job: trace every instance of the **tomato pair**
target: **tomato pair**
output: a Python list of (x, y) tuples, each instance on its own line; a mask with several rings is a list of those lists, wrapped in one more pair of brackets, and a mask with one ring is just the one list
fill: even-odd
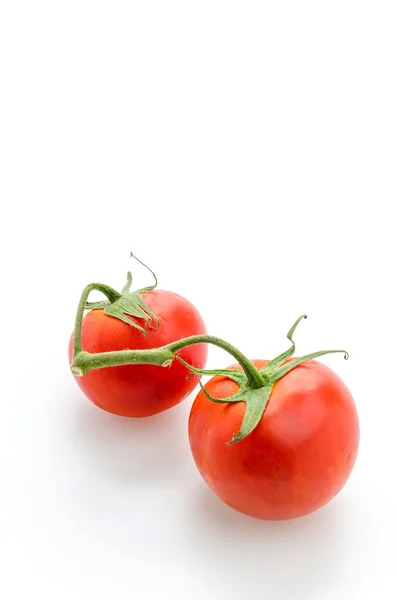
[[(201, 374), (215, 375), (199, 392), (192, 406), (189, 419), (189, 441), (197, 468), (211, 489), (228, 505), (239, 511), (260, 519), (288, 519), (304, 515), (317, 509), (333, 498), (345, 484), (354, 465), (359, 445), (359, 426), (356, 408), (349, 390), (332, 370), (312, 359), (326, 352), (322, 352), (299, 359), (291, 358), (295, 348), (292, 338), (298, 320), (288, 334), (292, 347), (273, 361), (249, 361), (237, 350), (225, 342), (207, 335), (202, 317), (192, 304), (178, 294), (149, 287), (131, 294), (130, 280), (121, 293), (101, 284), (88, 285), (80, 302), (75, 331), (76, 341), (72, 335), (69, 346), (69, 359), (78, 384), (92, 402), (106, 411), (129, 417), (146, 417), (163, 411), (179, 403), (192, 392)], [(228, 349), (241, 363), (220, 371), (204, 371), (207, 357), (207, 341)], [(98, 303), (86, 303), (91, 288), (105, 292), (108, 300)], [(92, 308), (83, 319), (83, 310)]]

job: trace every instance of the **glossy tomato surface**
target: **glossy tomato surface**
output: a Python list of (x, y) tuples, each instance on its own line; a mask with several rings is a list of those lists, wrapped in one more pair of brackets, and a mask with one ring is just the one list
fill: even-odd
[[(269, 520), (289, 519), (305, 515), (319, 508), (328, 502), (341, 490), (348, 478), (356, 459), (359, 442), (359, 422), (353, 398), (343, 381), (328, 367), (316, 361), (310, 361), (295, 368), (275, 384), (263, 417), (254, 431), (243, 440), (232, 445), (226, 445), (239, 430), (245, 410), (245, 403), (214, 404), (200, 391), (193, 404), (189, 420), (189, 437), (192, 453), (198, 469), (209, 486), (223, 501), (236, 510), (257, 518)], [(224, 398), (238, 391), (238, 384), (228, 378), (216, 376), (204, 386), (214, 398)], [(258, 369), (269, 361), (252, 361)]]
[[(188, 377), (189, 371), (177, 359), (168, 367), (161, 367), (150, 365), (133, 365), (110, 367), (94, 370), (81, 377), (76, 377), (77, 383), (88, 398), (99, 407), (114, 414), (133, 417), (145, 417), (161, 412), (179, 403), (191, 393), (197, 383), (197, 377)], [(104, 314), (103, 310), (94, 310), (86, 314), (83, 321), (82, 336), (83, 350), (92, 353), (131, 349), (149, 349), (159, 347), (186, 337), (206, 333), (205, 325), (201, 316), (195, 307), (183, 297), (169, 291), (156, 290), (142, 294), (143, 299), (160, 320), (160, 326), (156, 329), (150, 329), (141, 318), (138, 323), (147, 331), (146, 337), (137, 329), (118, 319)], [(203, 344), (186, 347), (178, 353), (188, 363), (201, 368), (205, 367), (207, 356), (207, 346)], [(73, 334), (69, 344), (69, 362), (72, 358)]]

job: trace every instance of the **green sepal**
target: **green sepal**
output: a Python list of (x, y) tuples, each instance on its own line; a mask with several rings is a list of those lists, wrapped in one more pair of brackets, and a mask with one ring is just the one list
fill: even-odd
[[(111, 301), (107, 300), (96, 302), (86, 302), (85, 307), (86, 310), (92, 310), (103, 309), (105, 314), (116, 318), (139, 330), (143, 335), (147, 335), (147, 331), (133, 319), (144, 319), (146, 325), (151, 329), (157, 329), (160, 324), (159, 320), (155, 313), (151, 310), (142, 297), (141, 294), (145, 292), (151, 292), (157, 286), (157, 278), (151, 269), (131, 253), (129, 254), (143, 265), (151, 272), (155, 279), (154, 284), (133, 292), (131, 292), (132, 277), (131, 272), (127, 272), (127, 281), (117, 298)], [(154, 322), (156, 326), (150, 326)]]
[(119, 319), (141, 331), (145, 335), (147, 335), (147, 331), (136, 322), (130, 318), (144, 319), (146, 324), (150, 324), (151, 320), (157, 322), (157, 327), (149, 327), (155, 330), (159, 325), (159, 319), (147, 305), (137, 291), (127, 296), (123, 296), (113, 304), (110, 304), (104, 307), (105, 314)]
[(261, 388), (254, 389), (250, 388), (242, 388), (234, 397), (234, 401), (240, 400), (245, 402), (246, 406), (245, 412), (239, 432), (233, 436), (232, 440), (227, 445), (231, 445), (242, 440), (250, 434), (257, 426), (262, 418), (270, 397), (273, 385), (266, 385)]
[(103, 309), (107, 306), (110, 305), (110, 302), (106, 301), (98, 301), (96, 302), (87, 302), (85, 305), (85, 310), (92, 310), (99, 309)]
[(199, 379), (199, 384), (203, 393), (211, 402), (221, 404), (223, 403), (238, 402), (242, 400), (238, 397), (239, 393), (239, 392), (233, 395), (226, 398), (216, 398), (210, 395), (208, 391), (205, 388), (201, 381)]
[(262, 373), (266, 373), (267, 374), (273, 371), (287, 360), (294, 354), (296, 346), (293, 337), (295, 331), (298, 325), (302, 320), (307, 318), (307, 314), (303, 314), (295, 321), (293, 325), (290, 329), (287, 334), (287, 339), (292, 343), (290, 348), (273, 359), (259, 371)]
[(259, 388), (253, 388), (249, 386), (246, 375), (243, 372), (232, 369), (218, 369), (208, 370), (195, 368), (184, 361), (181, 357), (177, 356), (178, 360), (194, 373), (198, 375), (208, 375), (228, 377), (238, 384), (241, 388), (234, 394), (225, 398), (216, 398), (210, 395), (201, 382), (202, 381), (198, 381), (202, 391), (209, 401), (216, 403), (245, 402), (246, 408), (241, 427), (238, 433), (234, 435), (232, 439), (228, 444), (233, 444), (248, 436), (256, 427), (261, 419), (271, 393), (272, 385), (265, 385)]
[(325, 350), (323, 351), (319, 351), (297, 358), (292, 361), (281, 366), (275, 372), (274, 383), (283, 377), (289, 372), (301, 364), (312, 360), (325, 355), (336, 353), (344, 353), (344, 359), (347, 360), (349, 359), (349, 353), (345, 350)]
[(185, 361), (178, 355), (175, 357), (191, 371), (198, 375), (210, 376), (208, 375), (217, 376), (223, 376), (233, 380), (241, 386), (247, 381), (246, 375), (241, 371), (233, 369), (211, 369), (213, 370), (205, 369), (200, 369), (192, 366)]
[(246, 406), (242, 423), (240, 429), (227, 444), (231, 445), (242, 440), (255, 430), (261, 419), (268, 403), (272, 389), (272, 385), (266, 386), (259, 388), (253, 389), (246, 385), (240, 388), (238, 392), (226, 398), (219, 399), (211, 396), (200, 381), (199, 382), (201, 389), (205, 396), (212, 402), (217, 403), (244, 402)]

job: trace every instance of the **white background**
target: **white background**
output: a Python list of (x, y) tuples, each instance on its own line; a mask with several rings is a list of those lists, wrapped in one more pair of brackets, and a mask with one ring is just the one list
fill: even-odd
[[(100, 600), (112, 598), (257, 599), (365, 599), (397, 597), (395, 577), (397, 521), (396, 466), (395, 305), (395, 221), (397, 145), (396, 5), (393, 1), (274, 2), (224, 1), (2, 1), (0, 11), (0, 111), (2, 342), (0, 545), (1, 557), (0, 595), (7, 600), (37, 598)], [(363, 431), (359, 459), (347, 486), (334, 502), (309, 517), (286, 523), (263, 523), (231, 511), (206, 488), (191, 459), (185, 428), (192, 398), (162, 416), (140, 421), (122, 419), (102, 412), (85, 399), (69, 373), (66, 354), (78, 298), (84, 285), (96, 279), (121, 288), (127, 269), (133, 267), (139, 284), (147, 283), (147, 275), (129, 260), (130, 248), (157, 271), (161, 287), (179, 292), (199, 307), (211, 333), (228, 339), (253, 358), (271, 358), (286, 347), (285, 333), (301, 312), (310, 315), (297, 332), (298, 353), (345, 346), (352, 356), (346, 363), (338, 354), (324, 360), (345, 379), (356, 399)], [(224, 352), (211, 349), (209, 365), (221, 367), (231, 362)]]

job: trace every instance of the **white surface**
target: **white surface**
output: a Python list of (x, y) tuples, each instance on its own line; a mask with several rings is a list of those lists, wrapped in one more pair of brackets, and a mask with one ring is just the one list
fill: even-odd
[[(120, 598), (291, 599), (343, 600), (397, 597), (395, 574), (397, 520), (395, 482), (396, 465), (395, 306), (396, 109), (396, 2), (106, 2), (14, 2), (0, 4), (1, 108), (2, 300), (1, 552), (0, 596), (8, 600), (50, 597), (71, 600)], [(325, 359), (348, 383), (357, 401), (363, 431), (359, 459), (347, 487), (332, 504), (308, 518), (286, 523), (263, 523), (232, 512), (212, 495), (196, 472), (187, 446), (186, 421), (192, 398), (164, 415), (143, 421), (124, 420), (99, 411), (83, 397), (68, 371), (66, 352), (79, 294), (85, 284), (96, 279), (118, 287), (123, 285), (130, 248), (157, 270), (161, 286), (185, 295), (200, 308), (210, 332), (230, 340), (252, 357), (271, 357), (286, 347), (286, 330), (301, 312), (310, 314), (296, 335), (299, 353), (326, 347), (347, 347), (352, 359), (333, 356)], [(209, 365), (222, 367), (231, 362), (225, 353), (211, 349)], [(136, 269), (140, 284), (146, 281), (143, 271)]]

